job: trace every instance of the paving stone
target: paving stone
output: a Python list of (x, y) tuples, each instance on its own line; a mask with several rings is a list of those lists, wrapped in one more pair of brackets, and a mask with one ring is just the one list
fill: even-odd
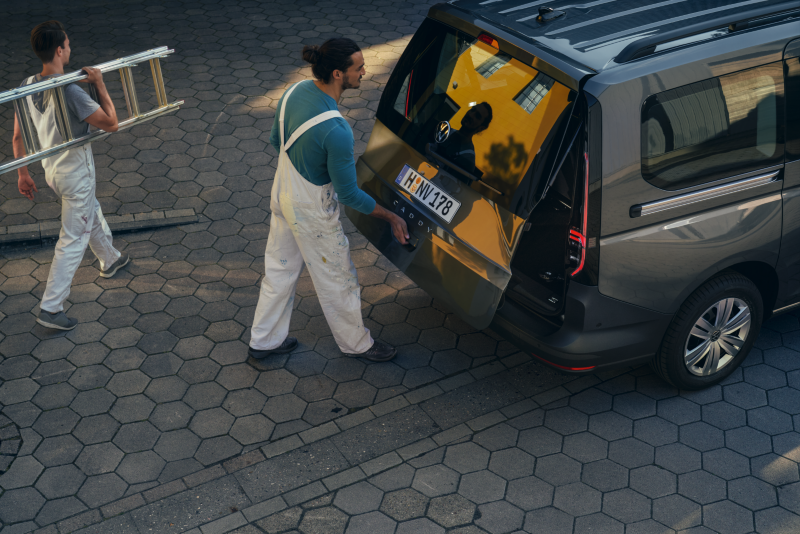
[(479, 504), (495, 501), (501, 499), (505, 493), (506, 481), (487, 470), (483, 470), (462, 476), (458, 490), (460, 494), (472, 501)]
[(486, 468), (488, 464), (490, 455), (488, 451), (473, 443), (465, 443), (448, 447), (444, 459), (444, 464), (454, 470), (462, 474), (478, 471)]
[(674, 494), (654, 500), (652, 504), (652, 515), (655, 520), (672, 529), (680, 531), (686, 530), (701, 524), (702, 519), (701, 506), (694, 502), (680, 495)]
[(552, 430), (541, 427), (520, 432), (517, 444), (518, 447), (536, 457), (543, 456), (561, 451), (563, 437)]
[(526, 477), (532, 475), (534, 471), (535, 459), (526, 453), (516, 448), (512, 448), (492, 453), (489, 465), (489, 470), (509, 481), (519, 478)]
[(547, 482), (556, 486), (571, 484), (580, 480), (581, 472), (581, 464), (563, 454), (555, 454), (538, 459), (535, 471), (536, 476)]
[(372, 512), (353, 517), (350, 521), (346, 532), (349, 534), (391, 534), (395, 532), (396, 522), (380, 512)]
[(703, 454), (703, 469), (721, 478), (729, 480), (741, 477), (750, 474), (750, 461), (745, 457), (728, 449), (718, 449)]
[(37, 479), (45, 468), (32, 456), (24, 456), (16, 458), (8, 469), (0, 477), (0, 486), (5, 490), (10, 490), (32, 485)]
[[(381, 512), (398, 521), (403, 521), (425, 515), (426, 509), (428, 505), (429, 499), (420, 493), (409, 488), (388, 493), (384, 496), (380, 508)], [(473, 519), (471, 510), (469, 520)], [(431, 515), (434, 520), (437, 519)]]
[(298, 526), (303, 512), (301, 508), (296, 507), (279, 512), (257, 522), (258, 526), (269, 534), (275, 534), (289, 530)]
[(300, 524), (299, 528), (303, 533), (314, 534), (325, 534), (329, 533), (334, 534), (343, 533), (347, 522), (348, 518), (345, 514), (333, 507), (324, 507), (307, 511), (304, 516)]
[[(630, 487), (642, 494), (653, 499), (674, 493), (677, 487), (677, 477), (668, 471), (654, 466), (645, 466), (630, 471)], [(694, 482), (694, 477), (688, 482)]]
[(514, 531), (522, 526), (524, 518), (524, 513), (519, 509), (503, 501), (499, 501), (481, 505), (478, 509), (478, 513), (481, 517), (476, 518), (475, 523), (489, 532), (494, 534), (505, 533)]
[(453, 493), (457, 490), (459, 479), (458, 473), (442, 465), (435, 465), (417, 470), (413, 478), (412, 487), (416, 490), (430, 498)]
[(82, 472), (73, 465), (65, 465), (57, 467), (52, 467), (44, 470), (35, 485), (36, 489), (48, 500), (64, 497), (75, 494), (81, 487), (86, 477)]
[(111, 443), (102, 443), (85, 447), (78, 457), (75, 463), (86, 475), (96, 475), (114, 471), (119, 464), (125, 454)]
[(444, 534), (444, 529), (426, 518), (420, 518), (399, 524), (395, 534)]
[(113, 473), (108, 473), (87, 478), (78, 492), (76, 496), (91, 509), (97, 508), (105, 504), (118, 500), (124, 495), (128, 485), (117, 475)]
[(35, 518), (45, 503), (45, 498), (37, 491), (31, 487), (17, 489), (4, 492), (0, 499), (0, 520), (7, 524), (31, 520)]
[[(44, 439), (36, 448), (34, 457), (46, 467), (50, 467), (72, 463), (80, 453), (83, 447), (72, 435), (63, 435)], [(82, 435), (76, 433), (79, 438)]]
[(572, 534), (574, 518), (561, 511), (551, 507), (531, 511), (526, 514), (523, 529), (527, 532), (531, 534), (544, 531), (555, 534)]
[(733, 501), (749, 509), (754, 511), (777, 505), (776, 489), (772, 486), (764, 482), (753, 477), (744, 477), (732, 481), (728, 483), (728, 498)]
[(360, 482), (354, 485), (338, 491), (333, 503), (347, 513), (353, 515), (375, 511), (380, 507), (383, 496), (383, 492), (367, 482)]
[(721, 501), (703, 507), (703, 523), (710, 528), (719, 532), (724, 532), (734, 534), (751, 532), (753, 529), (753, 513), (748, 510), (729, 501)]
[[(562, 486), (556, 487), (553, 502), (553, 506), (573, 516), (587, 515), (601, 510), (602, 493), (582, 483), (579, 482)], [(610, 494), (613, 503), (613, 497), (614, 493)], [(608, 495), (605, 499), (609, 499)]]
[(484, 448), (490, 451), (497, 451), (516, 445), (520, 433), (514, 428), (504, 423), (492, 427), (475, 435), (473, 440)]

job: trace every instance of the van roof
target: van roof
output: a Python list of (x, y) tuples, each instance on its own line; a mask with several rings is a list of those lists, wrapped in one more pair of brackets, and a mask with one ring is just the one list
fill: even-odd
[[(451, 0), (450, 5), (473, 15), (505, 30), (527, 38), (568, 57), (598, 72), (602, 70), (629, 45), (640, 39), (660, 36), (681, 29), (709, 23), (714, 20), (733, 17), (746, 18), (751, 13), (769, 11), (784, 11), (788, 8), (798, 8), (797, 3), (783, 0), (542, 0), (535, 1), (517, 0)], [(551, 7), (558, 16), (544, 22), (538, 21), (539, 7)], [(689, 38), (686, 42), (713, 38), (708, 32)], [(717, 28), (724, 28), (728, 23), (721, 23)]]

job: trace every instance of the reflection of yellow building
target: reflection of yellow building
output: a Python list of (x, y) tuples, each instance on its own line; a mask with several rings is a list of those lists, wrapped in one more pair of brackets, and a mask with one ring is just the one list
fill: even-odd
[[(512, 195), (522, 178), (522, 174), (539, 150), (556, 121), (568, 104), (569, 89), (556, 82), (530, 114), (514, 100), (535, 78), (538, 71), (512, 57), (486, 79), (475, 69), (497, 54), (498, 50), (478, 40), (459, 56), (449, 81), (437, 79), (437, 85), (447, 87), (447, 95), (461, 107), (450, 121), (452, 128), (460, 129), (462, 119), (471, 106), (487, 101), (493, 109), (493, 119), (488, 129), (473, 138), (476, 158), (476, 167), (484, 173), (483, 181), (506, 195)], [(449, 68), (439, 75), (448, 74)]]

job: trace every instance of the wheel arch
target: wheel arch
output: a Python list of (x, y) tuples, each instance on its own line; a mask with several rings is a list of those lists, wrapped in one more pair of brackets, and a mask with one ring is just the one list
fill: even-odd
[(761, 294), (763, 305), (763, 319), (766, 320), (771, 316), (777, 299), (779, 286), (779, 279), (774, 267), (766, 263), (757, 261), (749, 261), (732, 265), (727, 269), (737, 272), (751, 280), (756, 286)]

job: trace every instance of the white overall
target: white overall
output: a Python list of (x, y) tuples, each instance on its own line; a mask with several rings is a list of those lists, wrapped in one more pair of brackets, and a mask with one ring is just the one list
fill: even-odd
[(270, 231), (265, 254), (265, 273), (251, 333), (250, 347), (257, 350), (269, 350), (279, 347), (288, 335), (290, 321), (298, 278), (305, 263), (312, 278), (324, 314), (337, 344), (342, 352), (350, 354), (363, 353), (372, 347), (373, 341), (362, 320), (360, 290), (356, 270), (350, 258), (349, 242), (339, 220), (338, 200), (332, 182), (321, 187), (310, 183), (293, 166), (287, 151), (298, 138), (312, 127), (327, 120), (341, 116), (338, 111), (327, 111), (311, 119), (295, 130), (289, 140), (284, 143), (284, 114), (294, 86), (288, 91), (281, 107), (280, 118), (281, 150), (271, 195), (271, 207)]
[[(95, 171), (91, 147), (87, 144), (42, 160), (47, 184), (62, 200), (61, 229), (42, 302), (40, 308), (53, 314), (62, 311), (64, 302), (69, 294), (70, 286), (88, 245), (99, 259), (101, 269), (106, 269), (120, 257), (120, 252), (113, 247), (111, 233), (95, 195), (96, 188)], [(51, 101), (41, 113), (34, 105), (32, 96), (28, 96), (28, 107), (43, 150), (62, 143), (63, 139), (56, 126), (55, 104)], [(34, 82), (32, 77), (27, 80), (28, 84)]]

